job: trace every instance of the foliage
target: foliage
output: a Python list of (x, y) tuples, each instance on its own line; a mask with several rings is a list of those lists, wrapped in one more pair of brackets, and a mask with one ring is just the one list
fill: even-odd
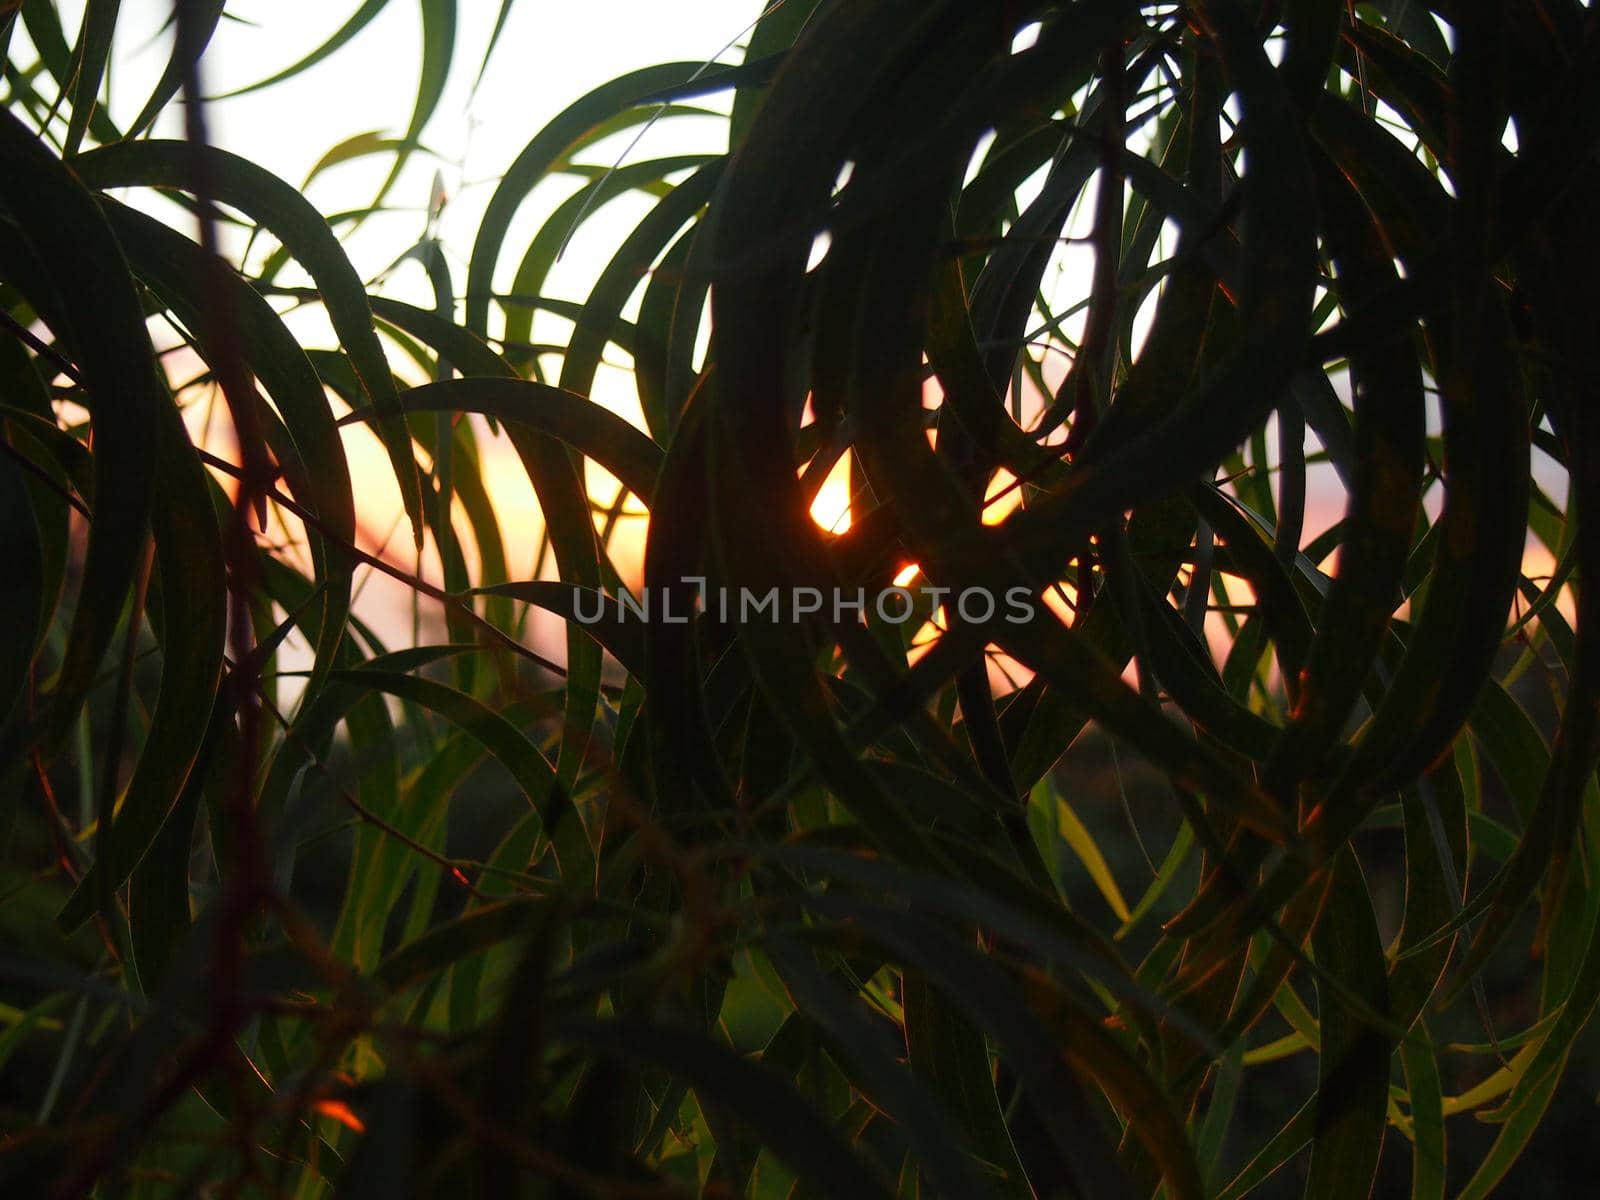
[[(185, 105), (186, 141), (147, 136), (157, 115), (199, 91), (197, 63), (224, 5), (180, 2), (172, 63), (139, 120), (120, 130), (98, 105), (119, 5), (89, 0), (76, 37), (44, 0), (0, 6), (8, 109), (0, 121), (4, 790), (3, 1176), (30, 1194), (1088, 1196), (1362, 1195), (1396, 1161), (1416, 1198), (1487, 1195), (1535, 1134), (1600, 993), (1597, 748), (1598, 344), (1600, 11), (1576, 1), (785, 2), (752, 26), (740, 65), (664, 63), (597, 88), (537, 133), (495, 186), (461, 282), (431, 237), (412, 250), (435, 284), (434, 306), (413, 306), (361, 281), (335, 231), (293, 187), (206, 142), (203, 105)], [(1048, 596), (1025, 623), (928, 608), (909, 624), (825, 610), (800, 622), (632, 619), (619, 604), (626, 580), (689, 611), (695, 585), (879, 592), (914, 565), (936, 585)], [(377, 430), (403, 497), (417, 558), (360, 547), (341, 424)], [(578, 304), (544, 292), (555, 250), (610, 197), (633, 190), (652, 205)], [(730, 97), (727, 154), (605, 166), (596, 142)], [(548, 550), (531, 574), (508, 563), (481, 456), (509, 437), (540, 500)], [(405, 135), (341, 152), (413, 155), (454, 59), (455, 4), (424, 2), (425, 62)], [(359, 579), (376, 569), (414, 589), (422, 639), (390, 647), (351, 610)], [(631, 360), (643, 429), (588, 399), (603, 353)], [(566, 174), (580, 189), (525, 245), (512, 220), (538, 183)], [(841, 460), (854, 523), (828, 534), (807, 509)], [(612, 553), (626, 505), (650, 509), (642, 577)], [(218, 251), (218, 226), (242, 226), (275, 251), (249, 275)], [(337, 347), (304, 344), (284, 316), (303, 304), (325, 310)], [(202, 440), (183, 416), (220, 397), (235, 440)], [(524, 635), (532, 608), (569, 618), (563, 654)], [(1445, 1145), (1469, 1112), (1494, 1124), (1467, 1162)], [(565, 319), (558, 355), (533, 342), (536, 311)], [(1236, 1119), (1254, 1094), (1278, 1097), (1269, 1130)], [(155, 192), (183, 205), (166, 224), (129, 201)], [(197, 380), (163, 369), (171, 343), (200, 357)], [(358, 39), (378, 0), (301, 67)], [(1055, 301), (1068, 260), (1086, 265), (1074, 304)], [(1322, 529), (1308, 515), (1321, 488), (1344, 506)], [(589, 464), (625, 485), (596, 502)]]

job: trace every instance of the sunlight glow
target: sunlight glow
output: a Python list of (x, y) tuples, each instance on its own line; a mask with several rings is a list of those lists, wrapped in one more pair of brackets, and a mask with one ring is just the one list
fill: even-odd
[(982, 516), (984, 525), (998, 525), (1022, 504), (1022, 489), (1016, 485), (1016, 476), (1001, 468), (995, 475), (987, 488)]
[(852, 521), (850, 501), (850, 456), (846, 454), (840, 457), (831, 470), (810, 506), (810, 515), (817, 525), (827, 532), (838, 534), (849, 530)]

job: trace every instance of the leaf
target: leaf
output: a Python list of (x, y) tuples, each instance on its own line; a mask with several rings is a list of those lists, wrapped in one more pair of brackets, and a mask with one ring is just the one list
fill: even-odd
[(488, 306), (495, 268), (513, 216), (535, 184), (578, 146), (585, 134), (607, 120), (666, 89), (689, 83), (701, 70), (700, 64), (674, 63), (641, 69), (602, 85), (568, 107), (533, 138), (510, 165), (490, 201), (478, 231), (471, 256), (466, 293), (466, 326), (481, 336), (488, 333)]
[(366, 666), (358, 669), (335, 672), (332, 679), (379, 691), (419, 704), (442, 715), (479, 742), (509, 770), (527, 800), (540, 814), (546, 833), (551, 833), (567, 799), (555, 788), (555, 773), (536, 746), (506, 718), (469, 695), (426, 678)]
[[(621, 165), (596, 175), (559, 205), (540, 228), (521, 259), (510, 289), (515, 295), (537, 295), (543, 291), (549, 273), (587, 215), (597, 211), (612, 198), (635, 189), (651, 192), (658, 200), (675, 189), (664, 182), (667, 175), (687, 169), (701, 167), (711, 160), (705, 155), (683, 155)], [(532, 337), (533, 309), (529, 307), (507, 306), (504, 340), (507, 344), (530, 342)], [(636, 274), (629, 278), (627, 261), (619, 269), (619, 284), (630, 292), (650, 263), (631, 267)], [(607, 338), (622, 306), (618, 303), (593, 330), (596, 337)], [(582, 310), (572, 319), (586, 324)], [(577, 164), (568, 164), (567, 173), (577, 172)]]
[(325, 42), (290, 66), (260, 81), (215, 97), (220, 100), (262, 89), (290, 79), (329, 57), (349, 43), (387, 6), (388, 0), (364, 0), (356, 12)]
[(0, 650), (0, 726), (11, 722), (18, 702), (26, 693), (29, 671), (38, 641), (39, 618), (44, 605), (44, 551), (32, 501), (25, 482), (23, 471), (9, 455), (0, 454), (0, 526), (8, 530), (7, 578), (0, 590), (0, 620), (15, 633)]
[[(61, 100), (75, 90), (76, 60), (73, 50), (68, 46), (56, 7), (47, 0), (22, 0), (20, 7), (22, 22), (43, 66), (56, 83)], [(89, 105), (90, 129), (97, 141), (107, 143), (117, 140), (120, 135), (100, 105)], [(6, 25), (8, 42), (12, 13), (8, 13)], [(14, 1), (8, 7), (15, 9), (20, 6)]]
[[(204, 312), (225, 295), (241, 352), (282, 415), (282, 424), (263, 411), (265, 433), (291, 492), (325, 522), (330, 536), (313, 526), (307, 528), (318, 583), (324, 587), (325, 600), (314, 636), (315, 659), (306, 694), (313, 698), (335, 664), (350, 606), (353, 563), (344, 549), (355, 542), (355, 509), (349, 469), (321, 383), (298, 343), (268, 303), (219, 263), (209, 259), (197, 245), (132, 209), (108, 200), (105, 208), (140, 277), (191, 330), (205, 330)], [(220, 349), (201, 344), (202, 353), (218, 353)]]
[(1046, 782), (1035, 787), (1035, 804), (1047, 804), (1053, 798), (1059, 835), (1073, 851), (1088, 872), (1091, 879), (1118, 920), (1126, 924), (1132, 920), (1130, 911), (1099, 847), (1063, 795)]
[[(626, 421), (579, 394), (532, 381), (517, 379), (468, 378), (426, 384), (400, 393), (399, 404), (407, 412), (475, 412), (560, 439), (616, 476), (635, 494), (647, 501), (653, 496), (662, 458), (660, 449)], [(375, 414), (364, 410), (348, 415), (341, 423), (375, 419)]]
[(101, 86), (105, 76), (121, 0), (86, 0), (77, 46), (74, 51), (72, 65), (73, 82), (68, 127), (63, 147), (64, 156), (77, 155), (97, 104)]
[(1400, 1053), (1408, 1090), (1412, 1128), (1412, 1200), (1442, 1200), (1446, 1193), (1446, 1135), (1439, 1074), (1434, 1048), (1409, 1040), (1401, 1044)]
[[(183, 61), (180, 39), (175, 38), (172, 53), (143, 107), (128, 127), (125, 136), (135, 138), (147, 131), (180, 90), (185, 76), (192, 64)], [(189, 34), (197, 56), (202, 55), (209, 44), (224, 13), (226, 0), (201, 0), (191, 6), (193, 14), (186, 14), (185, 19), (194, 23)]]
[(383, 958), (372, 971), (372, 979), (391, 993), (399, 993), (433, 976), (442, 968), (486, 948), (523, 935), (535, 926), (545, 907), (541, 901), (519, 898), (483, 905), (453, 920), (435, 925), (420, 937), (401, 946)]
[(623, 244), (597, 280), (579, 316), (573, 336), (564, 353), (559, 386), (581, 394), (590, 392), (610, 325), (620, 316), (624, 305), (651, 264), (686, 221), (690, 220), (710, 197), (721, 176), (722, 162), (714, 160), (677, 187), (663, 200), (657, 204)]
[(188, 778), (149, 849), (129, 878), (129, 933), (133, 946), (140, 988), (147, 997), (159, 994), (177, 955), (189, 941), (192, 931), (190, 869), (195, 827), (209, 772), (216, 757), (217, 745), (229, 734), (224, 728), (233, 715), (226, 700), (219, 696), (214, 702), (210, 721)]
[[(1320, 1041), (1314, 1139), (1306, 1197), (1346, 1196), (1370, 1190), (1377, 1168), (1386, 1122), (1390, 1051), (1386, 1036), (1364, 1023), (1340, 998), (1319, 986)], [(1314, 936), (1315, 953), (1322, 969), (1346, 982), (1375, 1010), (1386, 1013), (1385, 964), (1368, 893), (1353, 855), (1346, 851), (1337, 862), (1327, 913)]]
[(378, 433), (387, 450), (418, 548), (422, 543), (421, 486), (387, 360), (373, 328), (371, 310), (357, 274), (325, 222), (293, 188), (248, 160), (212, 147), (200, 152), (184, 143), (150, 140), (107, 146), (80, 157), (74, 165), (87, 182), (97, 187), (141, 186), (195, 190), (196, 159), (204, 154), (206, 179), (214, 199), (244, 211), (276, 235), (314, 278), (331, 320), (363, 388), (379, 414)]
[(483, 58), (470, 93), (475, 96), (488, 69), (489, 65), (511, 12), (515, 0), (502, 0)]
[[(156, 495), (150, 522), (161, 589), (161, 609), (156, 625), (162, 649), (162, 679), (156, 705), (135, 770), (122, 797), (119, 814), (109, 831), (102, 829), (101, 854), (56, 919), (61, 928), (71, 931), (89, 917), (102, 896), (121, 884), (141, 862), (180, 799), (206, 738), (221, 675), (226, 627), (226, 587), (222, 542), (205, 472), (175, 408), (164, 404), (155, 415), (159, 438)], [(187, 892), (187, 860), (174, 857), (171, 866), (182, 869), (177, 883), (165, 879), (161, 886)]]
[(1510, 1096), (1497, 1114), (1502, 1127), (1492, 1146), (1459, 1196), (1465, 1200), (1482, 1200), (1498, 1184), (1531, 1139), (1554, 1094), (1577, 1037), (1589, 1020), (1600, 997), (1600, 937), (1595, 936), (1600, 924), (1592, 926), (1589, 947), (1560, 1016), (1542, 1041), (1518, 1053), (1530, 1057), (1520, 1065)]
[(372, 202), (374, 208), (380, 206), (399, 176), (441, 100), (453, 61), (457, 28), (457, 0), (420, 0), (422, 32), (422, 59), (418, 73), (418, 86), (411, 116), (387, 178)]
[(45, 151), (9, 111), (0, 118), (0, 199), (28, 239), (26, 282), (11, 272), (18, 263), (8, 252), (7, 273), (28, 292), (35, 307), (54, 325), (78, 365), (96, 435), (94, 490), (100, 515), (90, 529), (78, 602), (56, 684), (45, 748), (57, 746), (69, 729), (107, 649), (140, 558), (155, 487), (154, 468), (163, 412), (171, 409), (161, 392), (139, 302), (122, 254), (94, 201), (67, 169)]
[(749, 1128), (781, 1161), (818, 1193), (846, 1200), (886, 1200), (890, 1194), (884, 1183), (833, 1126), (800, 1098), (786, 1079), (757, 1063), (745, 1059), (703, 1034), (647, 1024), (637, 1020), (616, 1019), (607, 1021), (569, 1020), (558, 1022), (555, 1032), (595, 1051), (657, 1065), (687, 1079), (700, 1094), (724, 1107), (739, 1123)]
[(1033, 1193), (1012, 1143), (995, 1090), (987, 1045), (979, 1028), (941, 1002), (930, 979), (909, 974), (903, 978), (902, 993), (909, 1063), (955, 1119), (985, 1164), (1001, 1176), (998, 1194), (1031, 1197)]
[(955, 1140), (946, 1119), (901, 1064), (890, 1026), (869, 1016), (865, 1010), (849, 1002), (847, 993), (833, 983), (806, 950), (770, 936), (763, 947), (800, 1011), (819, 1026), (839, 1048), (835, 1055), (852, 1079), (876, 1107), (905, 1131), (905, 1136), (930, 1187), (946, 1195), (974, 1195), (981, 1190), (974, 1167)]
[(1295, 1113), (1229, 1184), (1217, 1193), (1218, 1200), (1239, 1200), (1273, 1175), (1311, 1140), (1315, 1115), (1315, 1101), (1311, 1100)]
[(628, 619), (628, 611), (619, 600), (599, 592), (558, 581), (518, 581), (476, 589), (480, 594), (511, 597), (557, 614), (567, 621), (574, 622), (610, 653), (632, 675), (642, 678), (644, 658), (642, 638)]
[[(1360, 690), (1395, 605), (1420, 496), (1420, 476), (1424, 431), (1424, 405), (1419, 367), (1406, 342), (1397, 336), (1385, 341), (1364, 343), (1352, 357), (1355, 422), (1351, 491), (1335, 580), (1317, 616), (1317, 633), (1306, 655), (1295, 712), (1264, 769), (1268, 789), (1283, 796), (1335, 739)], [(1357, 205), (1345, 180), (1326, 170), (1322, 175), (1329, 241), (1340, 276), (1341, 303), (1351, 312), (1398, 280), (1378, 232)]]

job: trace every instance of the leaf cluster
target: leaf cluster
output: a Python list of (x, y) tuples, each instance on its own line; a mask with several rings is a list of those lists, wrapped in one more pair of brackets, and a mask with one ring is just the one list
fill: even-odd
[[(406, 255), (426, 268), (433, 303), (409, 304), (357, 273), (342, 236), (383, 206), (459, 63), (454, 2), (423, 0), (423, 66), (404, 134), (343, 142), (317, 168), (375, 155), (392, 169), (368, 209), (325, 215), (288, 182), (206, 140), (198, 64), (225, 5), (178, 2), (173, 59), (137, 118), (120, 130), (100, 103), (120, 5), (89, 0), (75, 37), (45, 0), (0, 5), (6, 100), (0, 119), (0, 802), (8, 846), (0, 914), (0, 1178), (30, 1194), (999, 1197), (1487, 1196), (1537, 1132), (1600, 995), (1600, 593), (1585, 585), (1600, 565), (1600, 295), (1600, 8), (1572, 0), (1195, 0), (1186, 3), (779, 0), (747, 32), (741, 62), (652, 65), (594, 89), (537, 132), (496, 183), (459, 277), (433, 229)], [(909, 624), (846, 609), (791, 622), (631, 619), (625, 593), (693, 610), (695, 587), (877, 594), (914, 574), (931, 586), (1035, 597), (1025, 622), (926, 603)], [(550, 273), (575, 231), (624, 194), (646, 205), (579, 299), (552, 294)], [(511, 562), (484, 464), (500, 441), (512, 446), (542, 513), (537, 562)], [(353, 425), (379, 438), (412, 548), (382, 546), (360, 523)], [(726, 152), (608, 161), (619, 134), (722, 112)], [(373, 574), (410, 590), (412, 637), (384, 637), (357, 602)], [(367, 0), (333, 38), (260, 86), (282, 86), (360, 37), (387, 0)], [(631, 423), (592, 398), (602, 362), (628, 362), (641, 418)], [(577, 186), (528, 238), (514, 219), (555, 178)], [(304, 305), (326, 313), (333, 344), (312, 345), (289, 317)], [(811, 517), (838, 477), (850, 521)], [(265, 257), (225, 254), (218, 233), (243, 228)], [(149, 134), (185, 95), (186, 138)], [(648, 519), (642, 563), (626, 557), (624, 532)], [(170, 223), (136, 196), (177, 201)]]

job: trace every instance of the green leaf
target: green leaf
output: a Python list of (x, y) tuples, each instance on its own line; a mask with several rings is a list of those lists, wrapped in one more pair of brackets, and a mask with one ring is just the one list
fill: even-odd
[[(1306, 1197), (1335, 1197), (1370, 1191), (1377, 1169), (1386, 1123), (1390, 1050), (1386, 1036), (1370, 1026), (1336, 994), (1319, 986), (1319, 1070), (1310, 1174), (1306, 1186)], [(1385, 963), (1368, 892), (1354, 856), (1346, 850), (1337, 862), (1326, 914), (1318, 924), (1313, 944), (1321, 969), (1345, 983), (1378, 1012), (1386, 1012)]]
[[(126, 131), (126, 137), (133, 138), (147, 131), (180, 90), (185, 76), (192, 64), (182, 60), (182, 45), (175, 38), (173, 51), (149, 97)], [(189, 35), (197, 56), (204, 54), (224, 13), (227, 0), (201, 0), (190, 6), (192, 10), (184, 19), (194, 23)]]
[(466, 326), (481, 336), (488, 334), (488, 307), (495, 268), (513, 216), (535, 184), (580, 145), (585, 133), (666, 88), (678, 87), (694, 79), (702, 70), (701, 64), (675, 63), (641, 69), (603, 85), (568, 107), (533, 138), (510, 165), (490, 201), (478, 231), (471, 256), (466, 295)]
[(1399, 1049), (1407, 1086), (1412, 1130), (1412, 1200), (1442, 1200), (1446, 1194), (1446, 1135), (1439, 1073), (1434, 1047), (1408, 1039)]
[(364, 0), (356, 12), (330, 37), (315, 49), (288, 67), (260, 81), (215, 97), (217, 99), (225, 99), (263, 89), (292, 78), (334, 54), (357, 37), (361, 32), (388, 4), (388, 0)]
[[(663, 455), (657, 446), (625, 420), (581, 395), (548, 385), (520, 379), (468, 378), (426, 384), (399, 393), (399, 404), (406, 412), (474, 412), (559, 439), (617, 476), (629, 490), (648, 502), (653, 495)], [(341, 423), (378, 419), (375, 413), (362, 410), (345, 417)]]
[(105, 77), (121, 0), (86, 0), (77, 46), (72, 59), (73, 82), (68, 127), (63, 148), (65, 156), (70, 157), (78, 153), (99, 99), (99, 93)]
[(741, 1057), (704, 1034), (651, 1025), (635, 1019), (565, 1020), (556, 1024), (557, 1034), (599, 1053), (653, 1064), (687, 1079), (706, 1102), (715, 1102), (749, 1130), (804, 1182), (821, 1194), (846, 1200), (886, 1200), (891, 1194), (880, 1177), (832, 1125), (800, 1097), (787, 1079), (760, 1064)]
[(519, 937), (531, 929), (547, 906), (540, 901), (519, 898), (483, 905), (455, 919), (435, 925), (420, 937), (405, 944), (383, 958), (372, 971), (372, 979), (391, 993), (399, 993), (435, 975), (440, 969), (487, 948)]
[(140, 560), (155, 487), (155, 466), (164, 414), (172, 411), (160, 385), (135, 286), (121, 252), (97, 205), (79, 182), (9, 112), (0, 117), (0, 200), (28, 241), (5, 252), (5, 269), (55, 330), (78, 365), (96, 435), (94, 490), (99, 517), (91, 526), (77, 605), (57, 681), (45, 748), (58, 745), (73, 722), (108, 647)]
[(249, 161), (214, 147), (199, 151), (182, 143), (150, 140), (117, 144), (81, 156), (74, 165), (87, 182), (97, 187), (142, 186), (195, 190), (197, 162), (203, 154), (205, 178), (214, 199), (243, 211), (276, 235), (314, 278), (328, 314), (364, 390), (378, 413), (378, 432), (390, 459), (418, 548), (423, 536), (421, 485), (386, 358), (373, 326), (371, 310), (358, 275), (321, 216), (290, 186)]
[(380, 691), (420, 705), (439, 714), (481, 743), (513, 776), (526, 799), (539, 812), (547, 834), (551, 832), (567, 799), (555, 788), (555, 773), (536, 746), (508, 719), (476, 699), (446, 685), (424, 678), (369, 666), (334, 672), (334, 680)]

